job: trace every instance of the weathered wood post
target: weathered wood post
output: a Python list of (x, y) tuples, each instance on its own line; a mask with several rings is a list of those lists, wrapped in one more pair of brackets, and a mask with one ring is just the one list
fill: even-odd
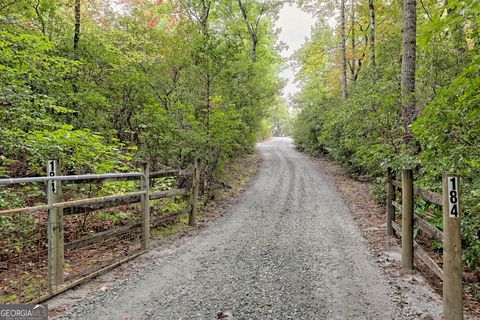
[(413, 270), (413, 255), (414, 251), (413, 244), (413, 228), (414, 216), (413, 211), (414, 207), (413, 186), (413, 171), (410, 169), (403, 169), (402, 172), (402, 266), (406, 269)]
[(392, 203), (394, 199), (394, 194), (395, 190), (393, 185), (392, 183), (393, 177), (391, 168), (388, 168), (386, 174), (386, 224), (387, 234), (389, 235), (393, 235), (394, 231), (392, 226), (392, 222), (394, 218), (395, 209)]
[(452, 320), (463, 319), (463, 294), (461, 248), (461, 230), (460, 207), (459, 177), (452, 174), (444, 174), (442, 186), (443, 192), (443, 224), (444, 228), (443, 249), (443, 269), (444, 273), (443, 292), (443, 313), (446, 320)]
[(150, 211), (149, 200), (150, 168), (149, 161), (142, 163), (143, 170), (145, 177), (141, 183), (141, 190), (146, 193), (141, 196), (142, 226), (142, 247), (145, 251), (149, 249), (150, 235)]
[(192, 177), (192, 182), (191, 197), (190, 201), (191, 207), (189, 214), (189, 223), (188, 221), (189, 226), (195, 226), (196, 224), (196, 216), (198, 208), (198, 200), (199, 192), (200, 176), (201, 160), (198, 156), (194, 162), (194, 167)]
[[(64, 283), (64, 233), (63, 212), (63, 208), (54, 208), (48, 210), (47, 242), (48, 252), (48, 290), (51, 295), (54, 292), (56, 288)], [(62, 185), (61, 181), (48, 181), (47, 186), (47, 204), (53, 204), (62, 201)], [(47, 163), (47, 175), (51, 177), (61, 175), (60, 172), (61, 163), (55, 160), (49, 160)]]

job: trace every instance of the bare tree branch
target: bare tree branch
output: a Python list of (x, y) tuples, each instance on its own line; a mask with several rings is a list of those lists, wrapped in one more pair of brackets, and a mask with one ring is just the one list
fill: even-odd
[(19, 0), (13, 0), (1, 6), (0, 7), (0, 11), (1, 11), (14, 4), (17, 2), (19, 2)]

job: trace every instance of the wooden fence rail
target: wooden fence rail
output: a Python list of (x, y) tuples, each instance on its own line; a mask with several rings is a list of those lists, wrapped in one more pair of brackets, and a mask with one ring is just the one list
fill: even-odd
[[(445, 319), (463, 319), (463, 296), (461, 246), (460, 211), (459, 179), (456, 175), (444, 174), (442, 186), (442, 195), (430, 191), (414, 187), (413, 170), (407, 169), (401, 171), (401, 181), (395, 180), (391, 169), (387, 169), (386, 178), (386, 226), (387, 234), (391, 235), (395, 233), (402, 238), (402, 266), (408, 270), (412, 270), (414, 266), (413, 261), (413, 254), (422, 260), (427, 267), (443, 281), (443, 311)], [(443, 210), (443, 232), (414, 213), (414, 195), (419, 196), (431, 203), (441, 206)], [(414, 225), (433, 239), (443, 242), (443, 270), (413, 238), (413, 229)], [(401, 212), (402, 218), (401, 226), (395, 222), (395, 210)], [(396, 190), (402, 191), (401, 204), (396, 201)]]
[[(47, 182), (47, 204), (21, 208), (17, 208), (0, 211), (0, 215), (9, 215), (23, 213), (31, 213), (48, 210), (47, 238), (48, 256), (48, 293), (32, 302), (37, 303), (48, 299), (74, 286), (86, 281), (119, 265), (149, 250), (150, 236), (150, 225), (171, 220), (185, 214), (189, 214), (189, 226), (195, 226), (198, 203), (201, 162), (198, 157), (195, 161), (193, 174), (182, 170), (172, 170), (157, 172), (150, 172), (148, 162), (143, 165), (143, 172), (78, 175), (74, 176), (62, 176), (60, 172), (61, 164), (54, 160), (48, 160), (47, 165), (47, 177), (39, 177), (0, 179), (0, 186), (17, 184)], [(65, 251), (83, 248), (115, 236), (125, 234), (133, 230), (140, 230), (141, 239), (141, 249), (128, 256), (114, 261), (108, 266), (103, 265), (86, 276), (68, 283), (64, 283)], [(128, 225), (101, 232), (89, 237), (64, 243), (64, 216), (87, 213), (98, 210), (139, 203), (141, 208), (141, 222)], [(62, 186), (68, 184), (101, 184), (120, 181), (140, 181), (140, 191), (69, 201), (63, 201)], [(165, 198), (171, 198), (190, 193), (189, 208), (166, 214), (159, 217), (150, 218), (150, 201)], [(150, 184), (153, 179), (164, 178), (169, 177), (192, 177), (192, 189), (175, 189), (164, 191), (150, 191)]]

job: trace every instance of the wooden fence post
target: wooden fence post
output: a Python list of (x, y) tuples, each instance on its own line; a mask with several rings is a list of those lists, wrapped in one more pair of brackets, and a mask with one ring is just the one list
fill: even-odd
[(414, 206), (413, 183), (413, 173), (411, 169), (403, 169), (402, 172), (402, 240), (402, 266), (406, 269), (413, 270), (413, 255), (414, 251), (413, 244), (413, 225), (414, 219), (413, 210)]
[(149, 193), (150, 177), (150, 166), (148, 161), (143, 163), (142, 163), (144, 175), (145, 175), (145, 179), (142, 179), (141, 186), (141, 190), (146, 193), (141, 196), (142, 226), (142, 247), (145, 251), (149, 249), (150, 235), (150, 214), (149, 197), (150, 191)]
[[(63, 208), (54, 208), (48, 210), (47, 242), (48, 252), (48, 290), (51, 295), (54, 292), (56, 288), (64, 283), (64, 233), (63, 212)], [(48, 181), (47, 188), (47, 204), (53, 204), (62, 201), (62, 185), (61, 181)], [(47, 163), (47, 172), (48, 176), (56, 176), (60, 175), (60, 171), (61, 163), (55, 160), (49, 160)]]
[(392, 169), (388, 167), (386, 174), (386, 224), (387, 234), (389, 235), (393, 235), (394, 231), (392, 226), (392, 222), (394, 219), (395, 209), (392, 203), (394, 199), (395, 194), (395, 190), (393, 185), (392, 182), (393, 178), (392, 173)]
[(190, 201), (191, 207), (189, 215), (189, 223), (188, 221), (189, 226), (195, 226), (196, 224), (196, 216), (198, 208), (199, 182), (200, 184), (200, 176), (201, 158), (197, 157), (194, 162), (194, 166), (192, 178), (191, 200)]
[(451, 174), (444, 174), (442, 186), (443, 192), (443, 224), (444, 228), (443, 249), (443, 269), (444, 273), (443, 292), (443, 313), (446, 320), (452, 320), (463, 319), (463, 293), (461, 247), (461, 235), (459, 177)]

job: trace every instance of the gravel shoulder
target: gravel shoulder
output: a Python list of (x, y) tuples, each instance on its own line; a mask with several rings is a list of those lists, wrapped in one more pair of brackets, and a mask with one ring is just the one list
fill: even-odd
[[(245, 193), (224, 217), (217, 220), (195, 237), (190, 238), (177, 248), (151, 252), (149, 265), (131, 277), (86, 299), (76, 307), (63, 314), (61, 319), (215, 319), (218, 312), (230, 313), (237, 319), (418, 319), (438, 318), (441, 308), (438, 299), (426, 292), (412, 292), (401, 290), (388, 274), (382, 272), (374, 251), (370, 250), (344, 200), (317, 163), (295, 150), (289, 138), (273, 138), (257, 146), (264, 160), (258, 174)], [(408, 294), (421, 295), (426, 300), (420, 303), (414, 298), (408, 298)]]

